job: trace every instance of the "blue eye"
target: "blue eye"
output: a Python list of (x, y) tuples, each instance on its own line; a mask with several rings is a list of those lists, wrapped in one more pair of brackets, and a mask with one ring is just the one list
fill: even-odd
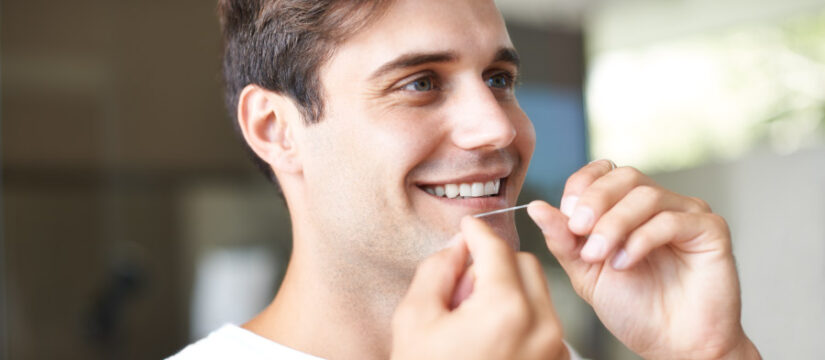
[(415, 80), (404, 86), (404, 89), (407, 90), (422, 92), (432, 91), (434, 87), (433, 79), (430, 77), (423, 77)]
[(508, 89), (512, 87), (513, 83), (513, 78), (511, 75), (504, 73), (501, 73), (494, 75), (487, 79), (486, 82), (489, 87), (499, 89)]

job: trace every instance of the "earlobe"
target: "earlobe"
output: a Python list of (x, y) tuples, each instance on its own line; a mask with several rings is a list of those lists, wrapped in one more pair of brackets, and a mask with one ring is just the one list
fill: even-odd
[(293, 127), (298, 125), (300, 118), (299, 114), (292, 101), (286, 97), (282, 95), (255, 85), (248, 85), (241, 92), (238, 103), (238, 123), (245, 140), (249, 146), (257, 155), (271, 166), (276, 175), (280, 173), (295, 173), (301, 171), (300, 155), (295, 141)]
[(273, 95), (279, 97), (272, 100), (278, 104), (279, 111), (276, 112), (275, 119), (271, 123), (269, 130), (270, 141), (277, 147), (267, 160), (273, 167), (276, 172), (299, 173), (302, 169), (298, 148), (294, 136), (294, 127), (298, 125), (301, 119), (296, 109), (291, 101), (279, 95)]

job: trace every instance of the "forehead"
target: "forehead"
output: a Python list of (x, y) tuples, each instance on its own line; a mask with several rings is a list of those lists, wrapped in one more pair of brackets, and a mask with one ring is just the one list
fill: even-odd
[(463, 58), (478, 58), (487, 62), (499, 49), (513, 47), (503, 20), (492, 0), (395, 0), (382, 16), (338, 46), (332, 59), (327, 65), (334, 67), (338, 65), (354, 65), (367, 71), (374, 69), (402, 54), (417, 53), (452, 52)]

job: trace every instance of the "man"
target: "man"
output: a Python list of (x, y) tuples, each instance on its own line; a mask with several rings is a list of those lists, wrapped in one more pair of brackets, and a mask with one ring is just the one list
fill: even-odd
[[(519, 62), (503, 21), (492, 0), (400, 0), (388, 1), (224, 0), (219, 3), (226, 43), (225, 70), (229, 103), (243, 137), (262, 166), (281, 187), (292, 218), (293, 251), (285, 278), (272, 304), (242, 327), (226, 326), (178, 354), (175, 358), (416, 359), (566, 359), (576, 355), (568, 350), (538, 262), (531, 255), (516, 252), (519, 243), (512, 214), (473, 219), (469, 215), (515, 205), (534, 148), (535, 136), (531, 123), (519, 107), (513, 90)], [(740, 325), (739, 287), (726, 224), (702, 201), (665, 191), (633, 168), (616, 168), (610, 161), (597, 161), (572, 174), (566, 186), (560, 211), (541, 201), (532, 202), (527, 211), (545, 235), (548, 247), (568, 273), (577, 292), (591, 305), (609, 330), (629, 348), (646, 358), (759, 358)]]

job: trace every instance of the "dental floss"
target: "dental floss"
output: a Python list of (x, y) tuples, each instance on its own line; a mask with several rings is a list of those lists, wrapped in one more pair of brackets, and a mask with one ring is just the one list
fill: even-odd
[(528, 207), (529, 204), (523, 204), (525, 205), (521, 205), (503, 209), (496, 210), (488, 212), (473, 215), (474, 218), (479, 218), (491, 215), (507, 212), (513, 211), (524, 208)]

